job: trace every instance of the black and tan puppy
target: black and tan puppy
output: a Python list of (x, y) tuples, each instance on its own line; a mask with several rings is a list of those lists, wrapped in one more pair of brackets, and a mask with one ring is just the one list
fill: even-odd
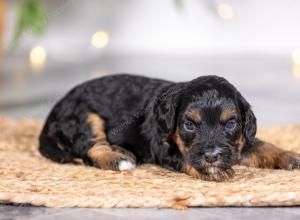
[(137, 76), (123, 74), (104, 77), (89, 81), (74, 88), (60, 101), (54, 107), (48, 118), (40, 136), (40, 152), (48, 158), (61, 163), (71, 162), (77, 158), (81, 158), (86, 164), (95, 166), (103, 169), (120, 170), (133, 169), (137, 164), (146, 163), (152, 163), (174, 170), (184, 172), (194, 177), (208, 180), (223, 181), (233, 176), (232, 165), (239, 164), (255, 167), (266, 168), (294, 169), (300, 167), (300, 156), (294, 153), (284, 151), (268, 143), (256, 139), (256, 119), (249, 104), (241, 95), (236, 88), (223, 78), (215, 76), (203, 76), (189, 82), (177, 83)]

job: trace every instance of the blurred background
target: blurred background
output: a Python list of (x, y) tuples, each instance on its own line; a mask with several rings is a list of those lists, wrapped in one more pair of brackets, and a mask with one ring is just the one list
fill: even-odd
[(235, 84), (252, 105), (257, 116), (259, 124), (285, 124), (300, 123), (300, 1), (292, 0), (279, 1), (269, 0), (120, 0), (0, 0), (0, 115), (21, 118), (45, 118), (56, 101), (75, 85), (84, 81), (109, 74), (124, 72), (139, 74), (176, 81), (186, 81), (202, 75), (215, 74), (223, 76)]

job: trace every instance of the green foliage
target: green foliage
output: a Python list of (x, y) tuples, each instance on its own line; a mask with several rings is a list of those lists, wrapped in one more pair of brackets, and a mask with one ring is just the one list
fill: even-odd
[[(36, 35), (42, 34), (44, 32), (47, 22), (47, 11), (44, 2), (44, 0), (19, 0), (18, 11), (18, 19), (16, 25), (14, 36), (13, 35), (12, 47), (16, 47), (22, 36), (25, 32), (29, 32)], [(178, 9), (182, 9), (184, 4), (183, 1), (185, 0), (174, 0), (175, 5)]]
[(47, 12), (43, 0), (21, 0), (20, 2), (19, 0), (18, 11), (18, 18), (14, 35), (12, 44), (14, 48), (18, 43), (23, 34), (28, 31), (34, 34), (38, 35), (44, 32), (47, 21)]

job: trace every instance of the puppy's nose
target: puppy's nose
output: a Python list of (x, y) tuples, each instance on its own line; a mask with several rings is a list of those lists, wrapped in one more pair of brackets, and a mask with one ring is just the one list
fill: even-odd
[(217, 152), (206, 152), (204, 155), (205, 160), (209, 163), (212, 163), (218, 160), (219, 158), (219, 153)]

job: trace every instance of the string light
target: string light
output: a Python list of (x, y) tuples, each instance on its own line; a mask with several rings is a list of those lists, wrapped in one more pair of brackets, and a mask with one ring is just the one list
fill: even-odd
[(230, 5), (223, 3), (219, 5), (218, 6), (218, 13), (221, 18), (226, 19), (232, 19), (234, 15), (234, 13), (232, 7)]
[(94, 47), (98, 48), (102, 48), (106, 46), (108, 44), (109, 38), (108, 33), (103, 31), (99, 31), (95, 33), (94, 33), (92, 37), (91, 38), (91, 43)]
[(292, 57), (291, 55), (293, 63), (297, 65), (300, 65), (300, 49), (295, 49), (292, 53)]
[(300, 79), (300, 65), (294, 64), (292, 69), (293, 71), (294, 76)]
[(46, 50), (41, 46), (37, 46), (33, 48), (32, 48), (29, 55), (29, 60), (31, 65), (35, 70), (39, 70), (42, 69), (46, 61), (47, 53), (46, 55)]
[(293, 61), (292, 71), (295, 77), (299, 78), (300, 80), (300, 49), (298, 48), (296, 49), (294, 49), (291, 55), (292, 63)]

